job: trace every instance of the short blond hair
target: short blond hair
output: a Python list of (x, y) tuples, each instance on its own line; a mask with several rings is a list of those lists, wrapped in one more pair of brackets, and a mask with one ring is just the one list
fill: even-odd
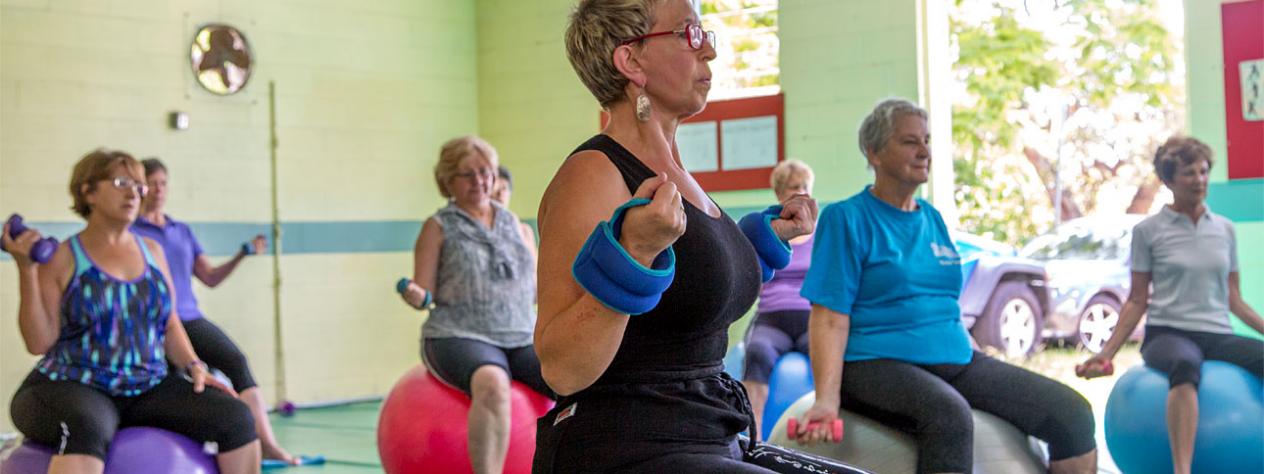
[(581, 0), (572, 12), (564, 40), (569, 61), (582, 82), (605, 109), (625, 98), (624, 90), (629, 81), (614, 65), (613, 53), (625, 40), (649, 33), (653, 26), (655, 8), (664, 0)]
[(811, 168), (805, 163), (799, 160), (790, 159), (782, 162), (776, 165), (771, 172), (770, 183), (775, 193), (780, 194), (785, 188), (788, 182), (793, 178), (797, 176), (802, 176), (807, 182), (809, 188), (811, 188), (814, 180), (814, 174)]
[(1154, 161), (1155, 171), (1162, 182), (1167, 183), (1171, 182), (1180, 167), (1189, 165), (1205, 159), (1210, 169), (1214, 164), (1213, 153), (1209, 146), (1194, 138), (1178, 135), (1171, 137), (1161, 146), (1156, 150)]
[(102, 149), (97, 149), (89, 153), (79, 160), (74, 167), (69, 185), (69, 189), (73, 202), (71, 209), (77, 214), (84, 218), (88, 218), (91, 212), (91, 207), (87, 202), (86, 195), (95, 190), (96, 184), (100, 181), (109, 179), (116, 168), (121, 166), (134, 180), (140, 183), (145, 183), (145, 175), (143, 165), (129, 154), (122, 151)]
[(434, 175), (441, 196), (445, 198), (453, 197), (448, 189), (448, 183), (457, 174), (461, 164), (467, 158), (477, 155), (488, 161), (493, 169), (499, 168), (498, 156), (494, 147), (482, 138), (472, 135), (467, 135), (449, 140), (441, 147), (439, 159), (434, 168)]

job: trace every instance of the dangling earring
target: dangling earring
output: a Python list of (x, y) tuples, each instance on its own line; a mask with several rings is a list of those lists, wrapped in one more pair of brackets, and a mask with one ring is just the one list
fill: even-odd
[(651, 104), (647, 95), (643, 92), (636, 97), (636, 115), (639, 121), (644, 122), (648, 122), (651, 117)]

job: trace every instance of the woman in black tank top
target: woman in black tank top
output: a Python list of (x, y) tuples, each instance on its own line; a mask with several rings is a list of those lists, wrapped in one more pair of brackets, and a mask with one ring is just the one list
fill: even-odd
[[(705, 193), (682, 166), (673, 139), (679, 121), (703, 110), (710, 85), (709, 61), (715, 58), (712, 33), (702, 31), (696, 13), (686, 0), (650, 0), (636, 1), (580, 0), (566, 35), (568, 54), (580, 77), (611, 115), (606, 129), (577, 148), (557, 172), (542, 200), (540, 210), (539, 313), (534, 336), (544, 378), (560, 396), (557, 407), (539, 420), (534, 472), (775, 472), (744, 461), (760, 456), (740, 450), (736, 435), (754, 424), (742, 385), (721, 371), (729, 325), (745, 313), (758, 296), (762, 271), (754, 248), (735, 223)], [(627, 210), (618, 242), (630, 256), (646, 266), (669, 245), (676, 254), (675, 279), (652, 310), (633, 317), (609, 308), (577, 283), (571, 267), (593, 228), (632, 197), (652, 199), (649, 204)], [(811, 232), (815, 219), (815, 203), (803, 195), (790, 202), (772, 227), (782, 240)], [(802, 466), (816, 461), (795, 457)], [(813, 472), (850, 472), (838, 469)]]

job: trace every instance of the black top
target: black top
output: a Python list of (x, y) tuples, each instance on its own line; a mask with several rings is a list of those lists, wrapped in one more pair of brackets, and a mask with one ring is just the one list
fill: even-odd
[[(729, 326), (752, 306), (760, 289), (760, 271), (755, 250), (727, 213), (715, 219), (686, 201), (687, 230), (673, 245), (677, 260), (674, 282), (653, 310), (630, 318), (618, 351), (605, 373), (592, 386), (559, 400), (556, 407), (538, 421), (536, 472), (575, 472), (579, 465), (590, 471), (603, 471), (673, 451), (688, 451), (700, 444), (723, 448), (753, 420), (743, 387), (722, 371)], [(601, 151), (618, 168), (630, 192), (656, 174), (607, 135), (597, 135), (575, 151)]]
[[(755, 301), (760, 289), (760, 269), (754, 248), (730, 217), (722, 212), (719, 218), (713, 218), (684, 199), (687, 225), (686, 231), (673, 245), (677, 258), (675, 279), (657, 306), (649, 312), (630, 318), (622, 343), (609, 367), (596, 384), (640, 380), (648, 374), (656, 381), (670, 375), (663, 372), (690, 373), (718, 371), (727, 349), (727, 330), (730, 325), (745, 314)], [(630, 192), (634, 193), (643, 181), (657, 175), (629, 152), (607, 135), (597, 135), (579, 147), (576, 152), (594, 150), (604, 153), (619, 170)]]

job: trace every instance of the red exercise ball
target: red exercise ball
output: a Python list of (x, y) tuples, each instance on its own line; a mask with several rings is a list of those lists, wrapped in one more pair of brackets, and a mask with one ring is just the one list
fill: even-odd
[[(467, 444), (467, 417), (471, 400), (463, 393), (446, 385), (428, 373), (424, 366), (418, 365), (406, 373), (395, 385), (385, 400), (378, 420), (377, 443), (383, 469), (389, 474), (424, 473), (472, 473)], [(535, 447), (536, 420), (552, 408), (554, 402), (515, 380), (511, 386), (511, 423), (510, 436), (504, 471), (508, 474), (530, 474)]]

